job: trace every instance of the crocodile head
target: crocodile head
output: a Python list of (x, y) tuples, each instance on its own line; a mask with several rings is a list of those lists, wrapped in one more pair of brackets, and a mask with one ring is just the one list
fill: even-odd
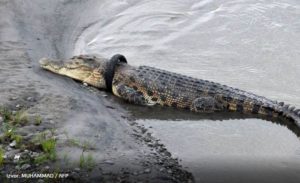
[(107, 60), (101, 58), (81, 55), (82, 56), (77, 56), (70, 59), (64, 60), (56, 60), (47, 58), (43, 58), (39, 61), (40, 65), (42, 68), (50, 71), (57, 74), (67, 76), (71, 78), (88, 84), (101, 89), (106, 89), (105, 79), (104, 77)]

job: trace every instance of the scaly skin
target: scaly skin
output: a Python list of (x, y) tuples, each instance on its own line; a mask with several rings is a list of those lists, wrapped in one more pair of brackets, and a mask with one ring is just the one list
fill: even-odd
[[(300, 110), (285, 105), (260, 96), (224, 85), (204, 80), (194, 78), (146, 66), (134, 67), (124, 63), (119, 63), (116, 67), (112, 81), (112, 90), (113, 94), (130, 102), (135, 104), (146, 105), (155, 105), (168, 106), (177, 108), (186, 109), (196, 112), (236, 111), (247, 114), (259, 114), (271, 117), (283, 116), (293, 120), (299, 127), (300, 121)], [(105, 81), (105, 74), (109, 61), (92, 56), (83, 55), (71, 58), (67, 61), (56, 62), (50, 59), (42, 59), (40, 62), (42, 67), (55, 73), (67, 76), (87, 83), (95, 87), (102, 89), (107, 89)], [(116, 56), (110, 61), (121, 58)]]

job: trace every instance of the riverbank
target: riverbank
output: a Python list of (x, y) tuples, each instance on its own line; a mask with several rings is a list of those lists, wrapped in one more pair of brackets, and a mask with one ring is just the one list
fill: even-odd
[[(73, 15), (62, 17), (63, 9), (69, 7), (81, 7), (74, 2), (69, 6), (59, 2), (37, 2), (1, 1), (0, 12), (0, 61), (1, 65), (0, 79), (1, 83), (0, 96), (0, 105), (6, 108), (12, 119), (6, 119), (2, 113), (3, 124), (12, 124), (16, 114), (21, 110), (28, 116), (28, 122), (17, 127), (18, 131), (15, 135), (23, 140), (18, 142), (31, 142), (39, 135), (40, 141), (31, 149), (25, 144), (17, 144), (18, 139), (8, 137), (1, 145), (4, 160), (1, 169), (1, 178), (14, 182), (14, 178), (7, 178), (8, 175), (19, 175), (23, 173), (64, 173), (68, 174), (64, 181), (83, 181), (96, 182), (100, 181), (107, 182), (136, 182), (146, 180), (150, 180), (154, 182), (193, 182), (193, 176), (181, 167), (177, 159), (172, 158), (171, 153), (143, 127), (132, 121), (127, 111), (114, 102), (115, 98), (106, 92), (96, 90), (82, 85), (70, 79), (55, 76), (40, 69), (38, 65), (38, 58), (49, 56), (56, 58), (62, 58), (73, 54), (68, 48), (72, 47), (74, 40), (65, 38), (69, 35), (61, 21), (70, 24)], [(38, 181), (43, 181), (43, 179), (32, 179)], [(36, 159), (45, 161), (39, 162)], [(2, 131), (2, 135), (6, 132)]]

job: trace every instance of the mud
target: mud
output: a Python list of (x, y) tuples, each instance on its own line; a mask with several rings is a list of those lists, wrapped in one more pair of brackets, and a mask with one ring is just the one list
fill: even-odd
[[(0, 5), (0, 61), (1, 65), (0, 72), (0, 105), (13, 110), (20, 108), (26, 109), (30, 115), (39, 114), (43, 122), (38, 126), (30, 125), (21, 130), (24, 136), (28, 136), (47, 130), (52, 130), (57, 141), (57, 160), (53, 163), (49, 162), (45, 165), (36, 165), (24, 170), (17, 170), (14, 163), (5, 164), (1, 169), (2, 179), (13, 180), (7, 178), (7, 174), (29, 172), (38, 172), (45, 168), (51, 171), (67, 172), (69, 176), (64, 181), (68, 182), (89, 180), (89, 182), (135, 182), (146, 180), (153, 182), (194, 182), (191, 174), (182, 168), (177, 159), (172, 158), (171, 153), (143, 127), (132, 121), (129, 114), (116, 102), (114, 97), (107, 93), (86, 87), (70, 79), (56, 76), (40, 69), (37, 61), (42, 57), (64, 58), (72, 56), (75, 42), (81, 30), (93, 22), (95, 18), (90, 7), (97, 6), (99, 1), (50, 1), (21, 1), (1, 0)], [(95, 165), (91, 171), (78, 167), (81, 154), (92, 156)], [(74, 139), (81, 144), (89, 144), (84, 147), (69, 144), (70, 139)], [(78, 18), (88, 16), (90, 18), (82, 19)], [(36, 179), (32, 181), (41, 181)]]

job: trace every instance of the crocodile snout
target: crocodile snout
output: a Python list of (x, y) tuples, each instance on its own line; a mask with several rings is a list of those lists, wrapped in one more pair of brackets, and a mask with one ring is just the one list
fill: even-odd
[(43, 58), (39, 60), (39, 63), (42, 67), (48, 65), (49, 63), (49, 59), (47, 58)]
[(60, 61), (47, 58), (43, 58), (39, 60), (40, 66), (41, 67), (44, 69), (49, 70), (53, 72), (58, 72), (62, 67), (62, 62)]

